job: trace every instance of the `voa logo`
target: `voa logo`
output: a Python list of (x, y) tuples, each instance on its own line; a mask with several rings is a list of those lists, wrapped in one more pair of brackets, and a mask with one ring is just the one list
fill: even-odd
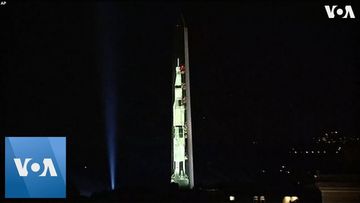
[[(20, 158), (14, 158), (14, 160), (19, 176), (25, 177), (28, 176), (28, 172), (27, 168), (28, 164), (32, 159), (33, 158), (26, 158), (23, 163), (22, 163)], [(57, 173), (54, 166), (53, 162), (51, 158), (47, 158), (43, 159), (43, 172), (38, 176), (42, 176), (42, 177), (46, 176), (47, 172), (48, 170), (49, 172), (51, 177), (57, 177)], [(39, 172), (40, 170), (40, 164), (35, 162), (31, 164), (31, 170), (34, 172)]]
[(66, 198), (66, 137), (5, 137), (5, 198)]
[(335, 5), (329, 6), (331, 5), (326, 5), (324, 6), (327, 14), (328, 18), (335, 18), (337, 15), (337, 17), (346, 18), (355, 18), (355, 16), (352, 8), (351, 5), (347, 5), (343, 8), (337, 6), (339, 5)]

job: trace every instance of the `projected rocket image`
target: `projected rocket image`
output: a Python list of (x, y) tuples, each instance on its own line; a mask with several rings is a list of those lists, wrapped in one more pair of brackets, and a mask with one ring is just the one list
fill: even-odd
[(182, 188), (186, 188), (190, 189), (194, 187), (193, 170), (192, 143), (191, 118), (190, 93), (189, 65), (188, 48), (188, 43), (187, 28), (185, 25), (184, 20), (182, 20), (182, 25), (177, 25), (176, 35), (176, 59), (174, 85), (173, 116), (172, 139), (172, 171), (171, 182), (177, 183)]

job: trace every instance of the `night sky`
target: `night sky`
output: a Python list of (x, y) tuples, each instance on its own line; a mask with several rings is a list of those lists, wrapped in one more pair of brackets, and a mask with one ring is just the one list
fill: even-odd
[[(345, 135), (359, 135), (360, 55), (359, 4), (351, 3), (356, 19), (328, 19), (322, 3), (300, 2), (296, 3), (276, 2), (239, 3), (229, 2), (165, 3), (97, 2), (85, 3), (55, 2), (17, 3), (8, 1), (7, 5), (0, 7), (3, 25), (1, 31), (6, 37), (1, 39), (0, 96), (0, 133), (2, 137), (7, 135), (24, 136), (68, 136), (68, 172), (70, 182), (82, 190), (89, 191), (108, 189), (110, 185), (106, 131), (106, 91), (111, 87), (116, 97), (114, 108), (116, 132), (117, 186), (126, 188), (139, 187), (162, 187), (169, 184), (171, 165), (172, 88), (174, 28), (182, 11), (189, 29), (189, 40), (195, 180), (196, 185), (228, 184), (252, 180), (259, 168), (276, 166), (281, 160), (283, 151), (293, 145), (306, 145), (313, 137), (330, 130), (336, 130)], [(260, 150), (254, 150), (253, 142), (260, 143)], [(3, 154), (0, 160), (3, 165)]]

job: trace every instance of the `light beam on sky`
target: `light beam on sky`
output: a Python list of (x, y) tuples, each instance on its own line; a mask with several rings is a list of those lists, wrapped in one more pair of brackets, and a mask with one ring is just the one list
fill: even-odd
[[(114, 190), (115, 188), (116, 154), (117, 149), (116, 148), (116, 138), (117, 130), (116, 126), (117, 120), (117, 105), (118, 103), (116, 83), (116, 76), (113, 65), (109, 59), (105, 64), (103, 76), (103, 84), (105, 112), (105, 130), (107, 142), (108, 150), (110, 175), (111, 181), (111, 189)], [(112, 55), (107, 55), (110, 56)]]
[(99, 3), (98, 6), (100, 13), (99, 19), (100, 31), (99, 35), (101, 39), (99, 44), (102, 56), (101, 60), (102, 62), (100, 68), (102, 72), (103, 95), (105, 120), (105, 131), (108, 150), (108, 155), (110, 178), (110, 184), (111, 190), (114, 190), (116, 186), (117, 146), (116, 147), (117, 125), (118, 96), (117, 85), (117, 73), (118, 65), (116, 60), (118, 56), (116, 56), (117, 51), (115, 47), (113, 46), (117, 40), (116, 30), (114, 27), (114, 23), (116, 26), (116, 13), (113, 9), (114, 5), (111, 3)]

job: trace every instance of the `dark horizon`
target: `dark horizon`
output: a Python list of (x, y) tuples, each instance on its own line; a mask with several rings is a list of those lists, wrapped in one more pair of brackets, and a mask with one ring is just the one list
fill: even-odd
[[(293, 185), (301, 178), (301, 182), (311, 183), (316, 168), (320, 174), (339, 173), (360, 173), (358, 165), (350, 165), (358, 161), (356, 149), (360, 142), (355, 140), (360, 137), (359, 118), (360, 96), (359, 75), (360, 59), (358, 19), (328, 19), (322, 3), (318, 2), (272, 2), (240, 3), (230, 2), (184, 3), (104, 2), (77, 3), (55, 2), (9, 2), (6, 8), (0, 7), (0, 11), (6, 10), (6, 24), (2, 30), (10, 41), (1, 60), (4, 64), (0, 70), (0, 90), (2, 94), (0, 101), (0, 132), (2, 139), (6, 136), (48, 136), (65, 135), (68, 139), (68, 185), (73, 185), (85, 194), (110, 188), (108, 145), (105, 129), (106, 125), (104, 103), (103, 75), (105, 70), (116, 78), (112, 84), (119, 94), (116, 103), (117, 128), (116, 179), (118, 188), (163, 188), (169, 184), (171, 172), (171, 142), (173, 51), (174, 29), (182, 11), (189, 30), (189, 40), (195, 180), (195, 186), (211, 187), (220, 185), (229, 186), (245, 183), (282, 181)], [(318, 138), (322, 140), (325, 133), (354, 139), (354, 143), (344, 144), (349, 150), (317, 162), (306, 158), (294, 158), (288, 151), (312, 151)], [(283, 164), (290, 168), (291, 176), (277, 173)], [(356, 15), (360, 11), (358, 3), (351, 3)], [(300, 166), (309, 163), (309, 168)]]

